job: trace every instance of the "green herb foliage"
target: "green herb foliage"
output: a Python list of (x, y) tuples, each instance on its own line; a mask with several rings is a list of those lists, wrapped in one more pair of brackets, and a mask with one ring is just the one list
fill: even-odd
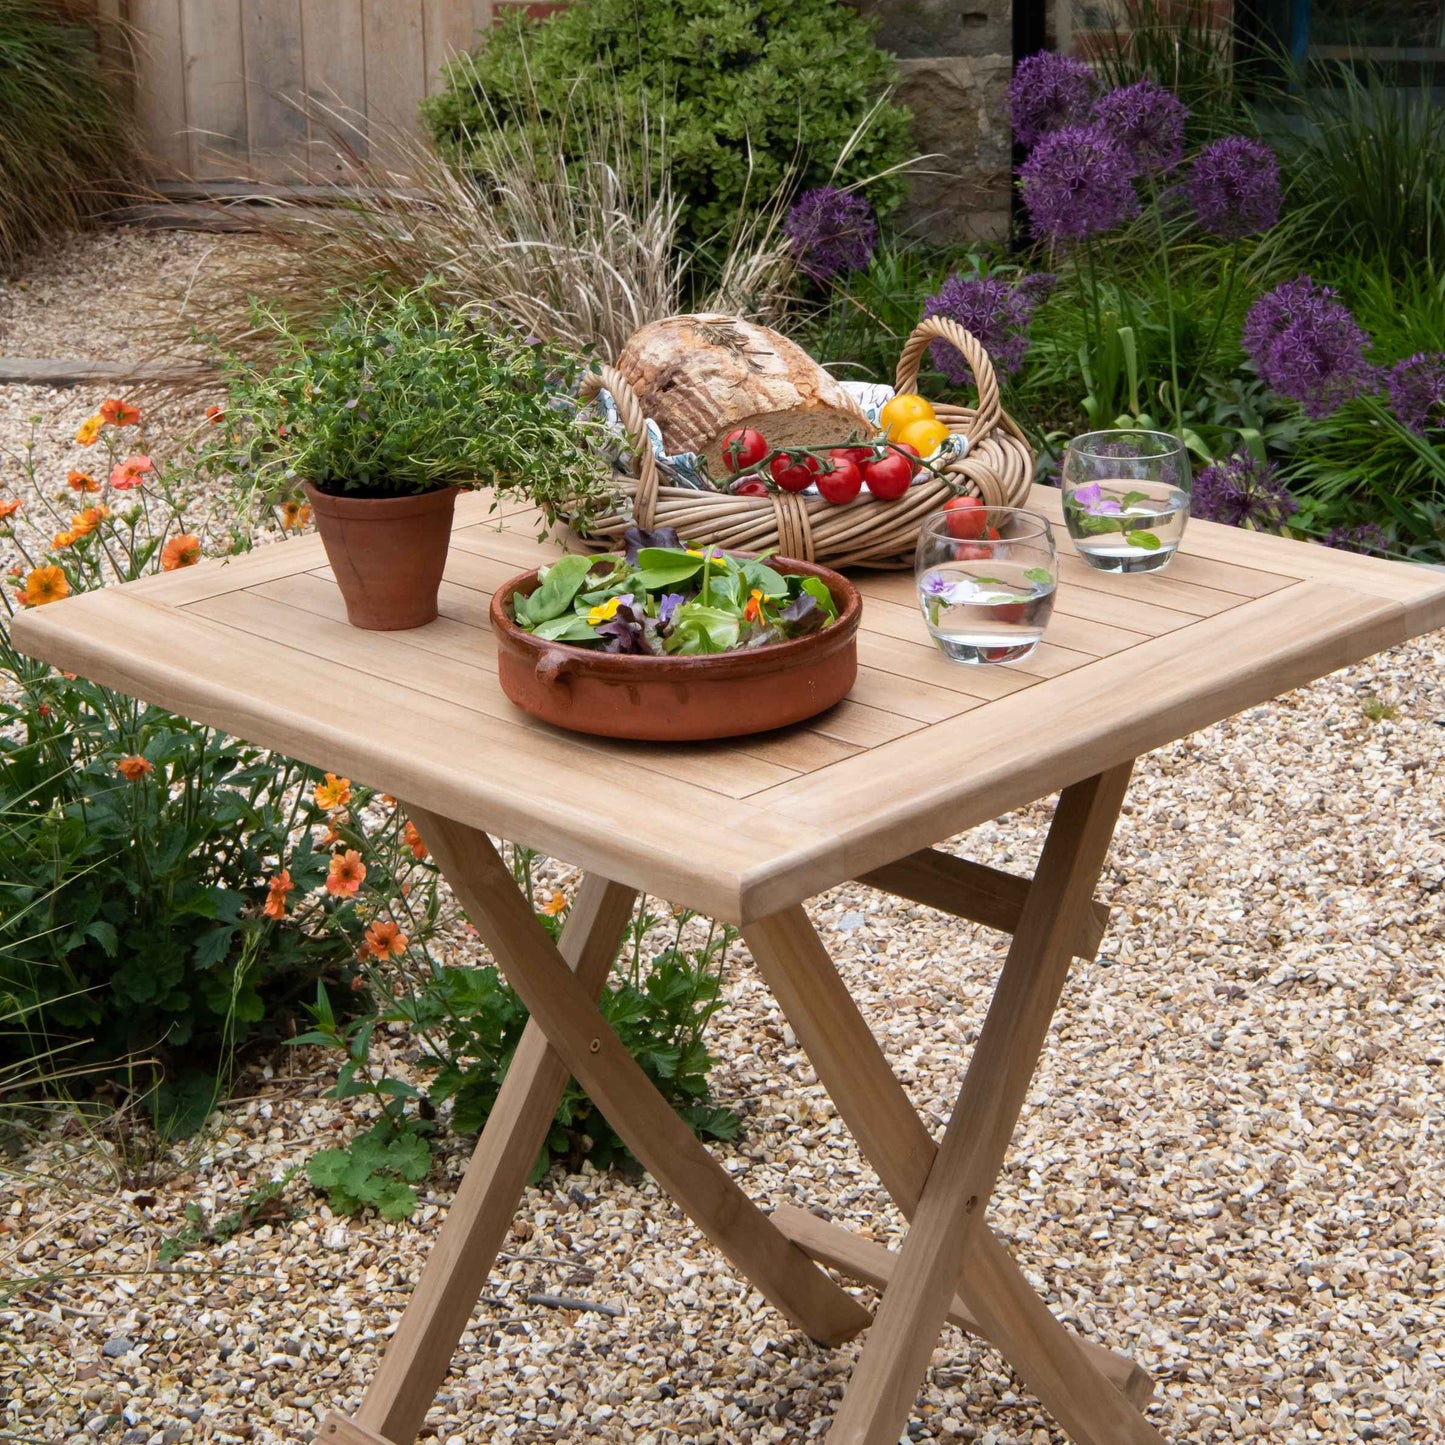
[(303, 480), (328, 493), (379, 496), (415, 494), (446, 485), (485, 485), (527, 494), (545, 506), (600, 499), (607, 475), (584, 449), (592, 423), (579, 414), (569, 395), (579, 377), (579, 362), (557, 347), (523, 338), (510, 323), (479, 308), (444, 306), (428, 287), (394, 298), (375, 291), (349, 298), (338, 296), (333, 318), (314, 336), (296, 327), (279, 308), (257, 307), (256, 324), (271, 333), (280, 357), (271, 369), (232, 363), (226, 432), (240, 437), (241, 456), (222, 443), (223, 461), (241, 464), (241, 484), (258, 488), (269, 500), (290, 495)]
[(294, 1166), (277, 1179), (270, 1180), (247, 1191), (238, 1208), (224, 1215), (212, 1216), (198, 1203), (185, 1204), (184, 1213), (187, 1222), (176, 1234), (162, 1241), (158, 1251), (161, 1263), (171, 1263), (190, 1251), (226, 1242), (260, 1224), (287, 1221), (295, 1214), (284, 1202), (284, 1193), (298, 1169)]
[[(483, 174), (496, 147), (515, 144), (518, 133), (532, 128), (566, 136), (570, 118), (579, 108), (605, 114), (618, 109), (637, 135), (659, 128), (668, 136), (672, 191), (683, 201), (682, 242), (703, 246), (732, 231), (741, 212), (762, 206), (790, 180), (799, 187), (860, 182), (905, 162), (911, 154), (908, 112), (885, 101), (856, 145), (849, 140), (897, 77), (892, 58), (872, 43), (873, 24), (835, 0), (588, 0), (534, 23), (511, 15), (489, 35), (477, 55), (452, 66), (445, 90), (423, 104), (426, 119), (439, 143)], [(894, 174), (867, 187), (876, 211), (888, 215), (902, 198), (903, 180)]]

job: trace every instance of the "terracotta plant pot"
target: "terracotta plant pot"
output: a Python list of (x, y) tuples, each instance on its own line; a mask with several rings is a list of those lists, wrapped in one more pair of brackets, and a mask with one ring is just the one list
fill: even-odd
[(536, 570), (512, 578), (494, 593), (489, 616), (497, 642), (499, 682), (511, 702), (542, 720), (570, 730), (607, 737), (655, 741), (699, 740), (748, 735), (796, 723), (830, 708), (851, 690), (857, 674), (856, 637), (862, 601), (853, 584), (836, 572), (803, 562), (773, 557), (768, 564), (782, 573), (819, 577), (827, 585), (838, 609), (838, 619), (817, 633), (763, 647), (702, 656), (663, 657), (605, 652), (536, 638), (515, 623), (511, 608), (515, 594), (529, 595), (539, 583)]
[(421, 494), (396, 497), (364, 498), (326, 493), (307, 483), (305, 488), (328, 559), (344, 599), (350, 625), (369, 630), (404, 630), (424, 625), (437, 617), (437, 598), (448, 551), (457, 487), (447, 487)]

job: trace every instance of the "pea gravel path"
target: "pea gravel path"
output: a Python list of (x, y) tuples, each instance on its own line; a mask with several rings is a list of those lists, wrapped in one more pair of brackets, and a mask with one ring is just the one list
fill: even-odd
[[(1434, 634), (1143, 759), (1102, 886), (1116, 917), (1096, 963), (1076, 967), (995, 1205), (995, 1219), (1061, 1315), (1089, 1335), (1134, 1352), (1160, 1383), (1155, 1423), (1177, 1441), (1438, 1441), (1445, 1433), (1445, 637)], [(115, 1145), (65, 1121), (0, 1176), (0, 1428), (15, 1440), (301, 1442), (327, 1407), (354, 1405), (443, 1215), (465, 1154), (450, 1144), (412, 1223), (338, 1220), (298, 1181), (286, 1195), (297, 1214), (162, 1267), (156, 1253), (192, 1201), (223, 1214), (247, 1191), (358, 1127), (357, 1106), (325, 1100), (330, 1060), (295, 1052), (261, 1074), (144, 1188), (127, 1174)], [(816, 1438), (835, 1406), (857, 1347), (823, 1352), (792, 1331), (730, 1270), (649, 1181), (586, 1173), (534, 1188), (429, 1427), (441, 1441), (765, 1442)], [(1003, 954), (999, 937), (858, 887), (820, 898), (812, 911), (919, 1106), (942, 1118)], [(829, 1209), (838, 1221), (896, 1243), (900, 1221), (846, 1137), (744, 954), (735, 953), (715, 1034), (717, 1094), (747, 1116), (739, 1143), (719, 1153), (758, 1198)], [(1062, 1440), (990, 1350), (950, 1331), (937, 1352), (910, 1438), (1038, 1445)], [(1047, 816), (1036, 808), (978, 830), (956, 846), (998, 866), (1031, 867)], [(563, 1312), (526, 1303), (538, 1291), (615, 1305), (619, 1314)], [(73, 394), (55, 413), (71, 429), (87, 405)], [(0, 421), (15, 444), (8, 400)]]

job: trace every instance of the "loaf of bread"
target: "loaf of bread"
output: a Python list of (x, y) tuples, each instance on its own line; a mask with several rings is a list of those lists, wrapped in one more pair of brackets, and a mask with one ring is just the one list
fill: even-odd
[(714, 477), (723, 477), (729, 470), (722, 457), (722, 440), (737, 427), (755, 427), (774, 448), (807, 445), (841, 445), (854, 435), (867, 435), (874, 428), (837, 381), (797, 345), (772, 330), (735, 317), (705, 314), (669, 318), (646, 326), (630, 337), (615, 366), (632, 386), (646, 415), (657, 421), (668, 451), (702, 453)]

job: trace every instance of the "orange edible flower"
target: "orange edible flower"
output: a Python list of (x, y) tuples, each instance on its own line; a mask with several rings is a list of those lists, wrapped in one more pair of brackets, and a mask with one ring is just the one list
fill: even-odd
[(112, 486), (119, 490), (129, 490), (141, 485), (143, 477), (155, 471), (151, 457), (144, 455), (134, 455), (117, 464), (113, 469), (109, 479)]
[(351, 784), (349, 778), (339, 778), (334, 772), (326, 772), (324, 781), (315, 786), (314, 795), (317, 805), (329, 811), (345, 806), (351, 800)]
[(222, 422), (225, 418), (226, 412), (224, 407), (218, 404), (212, 404), (206, 408), (205, 415), (208, 422), (215, 424)]
[(102, 402), (98, 413), (105, 422), (113, 426), (127, 426), (137, 424), (140, 419), (140, 412), (138, 408), (120, 399), (110, 398)]
[(388, 920), (376, 920), (365, 931), (365, 943), (371, 955), (379, 960), (388, 957), (401, 957), (408, 947), (408, 939), (399, 929), (395, 922)]
[(68, 597), (71, 590), (67, 577), (61, 567), (51, 565), (32, 569), (25, 580), (25, 588), (17, 595), (24, 606), (38, 606)]
[(166, 571), (175, 570), (197, 564), (202, 556), (200, 539), (192, 534), (182, 534), (171, 538), (164, 546), (161, 556), (162, 569)]
[(340, 896), (355, 896), (367, 872), (358, 850), (350, 849), (343, 854), (336, 854), (331, 857), (325, 888), (327, 892)]
[(78, 492), (91, 493), (100, 490), (100, 483), (88, 473), (72, 470), (67, 474), (67, 483), (70, 488)]
[(109, 509), (103, 506), (92, 506), (75, 514), (69, 519), (68, 530), (75, 538), (91, 535), (110, 514)]
[(97, 414), (87, 418), (82, 422), (75, 435), (75, 440), (79, 445), (88, 447), (94, 444), (99, 437), (105, 422), (105, 418)]
[(763, 595), (760, 589), (751, 589), (750, 598), (743, 612), (744, 620), (751, 622), (759, 621), (761, 617), (761, 606)]
[(273, 919), (282, 919), (286, 913), (286, 895), (295, 888), (288, 869), (282, 869), (269, 880), (267, 900), (262, 910), (264, 916)]
[(138, 781), (154, 771), (153, 764), (143, 757), (138, 755), (130, 755), (118, 761), (116, 765), (118, 772), (129, 781), (134, 782)]
[(282, 516), (283, 526), (296, 529), (303, 528), (309, 523), (312, 513), (311, 505), (292, 500), (284, 503), (282, 507)]
[(429, 850), (414, 824), (409, 819), (405, 824), (403, 831), (403, 840), (410, 849), (414, 857), (419, 860), (424, 860), (428, 855)]
[(19, 510), (22, 504), (21, 499), (11, 499), (0, 503), (0, 521), (5, 520)]
[(566, 895), (559, 891), (554, 891), (547, 903), (543, 905), (539, 911), (544, 915), (555, 917), (564, 911), (567, 905)]

